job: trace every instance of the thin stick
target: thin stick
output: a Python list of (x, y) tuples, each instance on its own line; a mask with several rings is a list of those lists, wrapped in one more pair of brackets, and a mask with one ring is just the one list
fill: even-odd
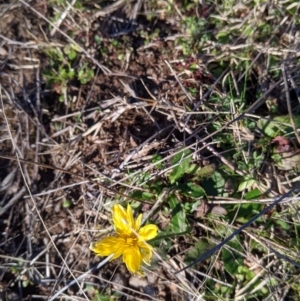
[(292, 189), (280, 197), (271, 204), (263, 209), (260, 213), (257, 214), (253, 217), (247, 222), (238, 229), (235, 231), (220, 243), (205, 253), (192, 263), (188, 265), (182, 269), (174, 273), (177, 274), (206, 259), (211, 256), (217, 251), (219, 250), (232, 239), (237, 235), (241, 233), (242, 231), (248, 227), (260, 217), (265, 214), (282, 201), (293, 192), (300, 188), (300, 183), (296, 185), (292, 188)]
[(106, 258), (102, 261), (95, 267), (92, 268), (80, 276), (71, 281), (71, 282), (64, 287), (60, 290), (54, 295), (49, 299), (49, 301), (53, 301), (54, 300), (65, 291), (70, 287), (76, 283), (78, 284), (80, 280), (81, 281), (84, 278), (89, 274), (99, 269), (103, 266), (112, 258), (114, 254), (112, 254)]

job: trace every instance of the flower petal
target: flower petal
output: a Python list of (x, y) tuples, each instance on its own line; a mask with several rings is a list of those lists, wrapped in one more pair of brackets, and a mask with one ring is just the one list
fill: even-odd
[(151, 239), (157, 236), (158, 231), (158, 227), (156, 225), (152, 224), (148, 224), (140, 229), (138, 233), (139, 235), (139, 241), (146, 241)]
[[(134, 223), (132, 213), (131, 211), (130, 213), (131, 207), (128, 205), (130, 209), (126, 211), (125, 210), (121, 205), (117, 204), (112, 208), (113, 214), (113, 220), (116, 232), (121, 236), (128, 236), (132, 233), (133, 223)], [(131, 212), (131, 217), (130, 215)]]
[(141, 270), (142, 258), (141, 252), (137, 246), (133, 246), (126, 248), (123, 253), (123, 261), (126, 265), (127, 269), (132, 273), (142, 274)]
[(114, 255), (111, 259), (111, 260), (115, 259), (119, 257), (123, 254), (126, 247), (126, 240), (121, 237), (117, 237), (109, 236), (97, 242), (95, 242), (90, 245), (90, 249), (94, 252), (99, 256), (108, 256), (112, 254), (114, 254)]
[(133, 212), (131, 207), (128, 203), (127, 208), (127, 221), (129, 225), (130, 228), (133, 228), (135, 225), (133, 214)]
[(153, 249), (150, 245), (146, 243), (141, 243), (143, 244), (139, 244), (141, 254), (143, 262), (147, 264), (147, 265), (151, 265), (150, 264), (152, 257), (152, 249)]
[(134, 226), (135, 231), (138, 232), (140, 228), (142, 219), (142, 214), (140, 214), (136, 220)]

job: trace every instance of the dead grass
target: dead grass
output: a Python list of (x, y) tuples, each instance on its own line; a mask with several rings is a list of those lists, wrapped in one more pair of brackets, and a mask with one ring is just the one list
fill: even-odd
[[(298, 213), (299, 173), (299, 55), (299, 3), (291, 0), (276, 3), (220, 1), (203, 4), (183, 1), (115, 1), (110, 3), (87, 1), (19, 1), (0, 3), (0, 103), (1, 107), (0, 200), (0, 276), (1, 300), (296, 300), (299, 293), (299, 217)], [(145, 267), (145, 277), (130, 275), (121, 262), (95, 257), (89, 250), (90, 243), (112, 232), (110, 208), (117, 202), (123, 204), (130, 202), (136, 211), (144, 214), (144, 222), (154, 223), (160, 227), (160, 235), (153, 243), (155, 250), (152, 267)]]

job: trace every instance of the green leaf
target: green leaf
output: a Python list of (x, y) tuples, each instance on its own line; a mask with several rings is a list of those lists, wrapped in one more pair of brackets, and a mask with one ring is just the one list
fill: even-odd
[(239, 265), (237, 272), (239, 275), (240, 280), (244, 280), (245, 279), (249, 281), (253, 279), (255, 277), (255, 273), (253, 271), (249, 270), (249, 268), (245, 266), (241, 265), (240, 267)]
[(188, 184), (182, 185), (184, 188), (182, 192), (183, 194), (184, 195), (188, 197), (197, 198), (201, 197), (206, 196), (206, 193), (204, 189), (200, 186), (191, 182), (186, 183)]
[(168, 202), (170, 206), (171, 209), (173, 210), (179, 205), (181, 204), (179, 203), (177, 198), (174, 194), (170, 194), (168, 198)]
[(138, 200), (152, 200), (156, 198), (156, 195), (150, 192), (138, 190), (136, 191), (135, 191), (131, 194), (131, 198), (132, 197)]
[(198, 178), (200, 179), (207, 178), (211, 177), (214, 172), (215, 172), (216, 168), (217, 167), (213, 164), (210, 164), (205, 166), (201, 168), (199, 168), (195, 173), (195, 177), (193, 178)]
[(63, 203), (63, 205), (62, 203), (63, 208), (70, 208), (72, 204), (72, 201), (68, 199), (66, 199)]
[(242, 265), (243, 261), (243, 256), (238, 253), (237, 251), (243, 252), (243, 250), (240, 244), (239, 240), (239, 236), (236, 236), (236, 239), (229, 242), (228, 241), (228, 246), (232, 247), (229, 249), (225, 247), (222, 250), (222, 257), (224, 264), (225, 269), (228, 273), (232, 275), (236, 275), (238, 272), (238, 267)]
[(182, 205), (186, 213), (191, 214), (199, 208), (201, 204), (201, 201), (199, 200), (192, 202), (186, 202)]
[(209, 244), (205, 239), (201, 239), (187, 252), (185, 256), (184, 261), (187, 265), (193, 263), (198, 259), (208, 250), (214, 246), (213, 244)]
[(69, 45), (67, 45), (64, 49), (64, 53), (67, 55), (70, 60), (74, 60), (76, 58), (77, 54), (76, 50), (72, 47)]
[(30, 281), (28, 278), (27, 280), (23, 280), (22, 283), (22, 287), (24, 288), (28, 287), (29, 283), (30, 285)]
[[(291, 124), (291, 121), (289, 116), (277, 116), (273, 118), (269, 117), (261, 118), (257, 123), (258, 128), (266, 135), (270, 137), (274, 138), (277, 136), (293, 136), (294, 132), (293, 128)], [(300, 126), (300, 116), (293, 115), (293, 119), (297, 128), (299, 128)]]
[(151, 245), (153, 245), (157, 247), (159, 244), (157, 243), (168, 238), (173, 238), (180, 235), (184, 235), (191, 232), (189, 226), (186, 231), (183, 232), (171, 233), (165, 230), (160, 232), (156, 237), (148, 241)]
[(152, 163), (156, 165), (154, 166), (159, 169), (162, 169), (163, 165), (162, 167), (162, 162), (158, 163), (156, 162), (159, 162), (162, 158), (162, 156), (157, 154), (156, 154), (154, 155), (153, 155), (152, 159)]
[(94, 71), (85, 64), (85, 66), (84, 64), (80, 70), (79, 70), (78, 74), (78, 78), (81, 83), (81, 84), (85, 84), (91, 80), (94, 76)]
[[(252, 216), (260, 212), (263, 206), (262, 204), (252, 203), (245, 203), (247, 204), (235, 205), (234, 208), (238, 211), (235, 211), (231, 212), (232, 216), (234, 216), (236, 217), (236, 221), (240, 223), (244, 223), (248, 221)], [(256, 222), (260, 222), (262, 218), (261, 216), (260, 218), (256, 220)]]
[(205, 180), (201, 183), (203, 187), (208, 195), (221, 196), (225, 195), (224, 194), (225, 180), (222, 173), (218, 171), (215, 171), (208, 180)]
[(254, 189), (246, 193), (244, 197), (247, 200), (256, 199), (260, 197), (261, 197), (262, 194), (260, 190), (256, 188), (257, 189)]
[(224, 44), (229, 43), (230, 39), (229, 32), (219, 32), (216, 37), (219, 43), (220, 43)]
[(190, 174), (195, 174), (195, 173), (200, 167), (195, 164), (191, 164), (185, 172), (185, 173)]
[(173, 184), (183, 176), (188, 170), (190, 166), (190, 163), (192, 159), (190, 155), (187, 159), (187, 157), (190, 153), (190, 151), (188, 150), (186, 150), (179, 153), (174, 156), (172, 161), (172, 165), (177, 165), (175, 166), (174, 166), (172, 171), (169, 175), (168, 177), (171, 184)]
[(173, 194), (168, 197), (168, 202), (172, 211), (172, 218), (170, 224), (166, 227), (166, 231), (169, 231), (174, 233), (178, 233), (187, 231), (188, 227), (187, 221), (186, 218), (186, 214), (184, 210), (179, 202), (177, 198), (174, 194)]
[(282, 229), (287, 231), (290, 230), (290, 225), (284, 221), (282, 220), (275, 220), (275, 223), (281, 227)]
[(193, 179), (196, 180), (200, 180), (205, 178), (209, 178), (214, 173), (216, 168), (214, 164), (207, 165), (203, 167), (201, 167), (195, 164), (191, 164), (189, 168), (186, 171), (186, 173), (193, 175)]
[(248, 179), (240, 183), (239, 187), (238, 188), (238, 192), (241, 192), (251, 188), (256, 181), (253, 179)]
[(188, 225), (186, 219), (186, 215), (184, 210), (179, 210), (181, 211), (177, 211), (175, 215), (173, 217), (171, 221), (171, 227), (173, 232), (177, 233), (187, 231), (188, 227)]

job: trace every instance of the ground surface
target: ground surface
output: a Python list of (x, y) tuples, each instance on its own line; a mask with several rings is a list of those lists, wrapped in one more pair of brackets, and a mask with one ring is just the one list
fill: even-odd
[[(2, 300), (118, 300), (296, 300), (299, 295), (299, 225), (298, 204), (300, 160), (299, 156), (300, 42), (299, 3), (295, 1), (269, 2), (215, 2), (199, 3), (195, 1), (35, 1), (23, 1), (0, 1), (0, 111), (1, 129), (0, 160), (0, 279)], [(90, 243), (114, 231), (111, 225), (111, 208), (116, 202), (131, 205), (137, 213), (145, 213), (147, 223), (155, 223), (161, 229), (158, 238), (151, 243), (156, 248), (152, 266), (145, 266), (145, 277), (130, 275), (120, 260), (109, 262), (101, 268), (95, 268), (103, 258), (96, 257), (89, 249)], [(216, 246), (215, 252), (183, 272), (174, 274)], [(224, 246), (217, 245), (235, 231), (239, 232)], [(281, 196), (282, 200), (276, 207), (267, 208)], [(264, 209), (263, 214), (246, 224)]]

